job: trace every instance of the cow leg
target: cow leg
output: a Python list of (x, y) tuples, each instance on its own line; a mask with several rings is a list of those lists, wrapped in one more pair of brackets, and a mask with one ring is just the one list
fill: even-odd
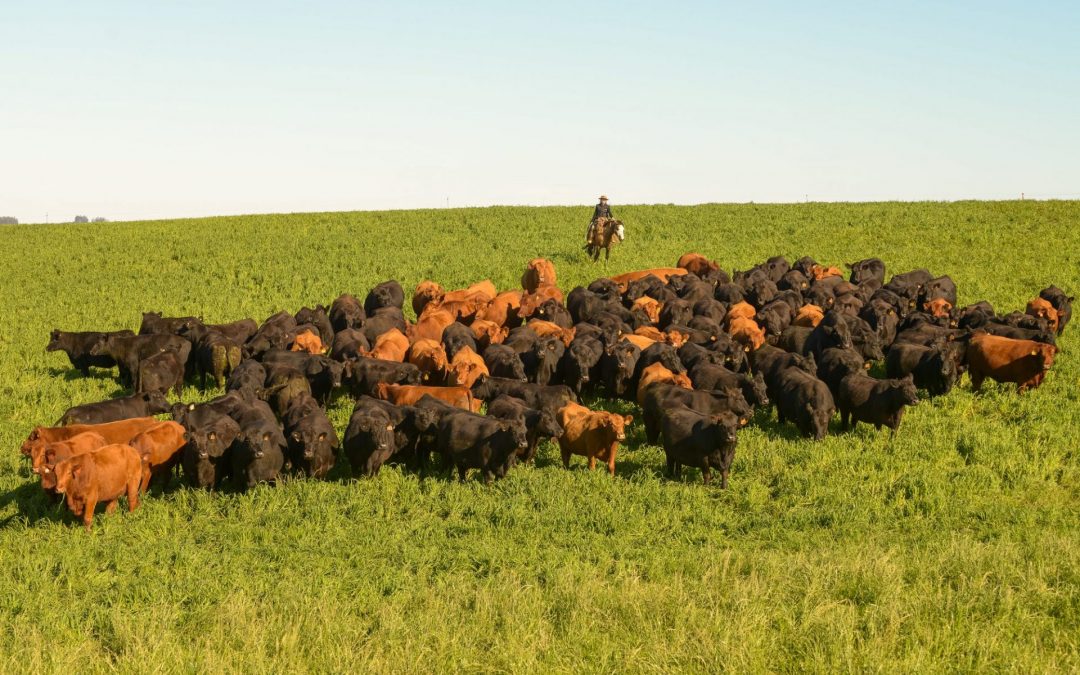
[(613, 476), (615, 475), (615, 461), (617, 452), (617, 448), (613, 445), (608, 452), (608, 462), (607, 460), (610, 475)]
[(105, 514), (112, 514), (116, 511), (118, 504), (118, 499), (115, 499), (107, 503), (105, 510)]
[(567, 471), (570, 467), (570, 458), (571, 454), (568, 449), (563, 448), (561, 451), (561, 456), (564, 467)]
[(84, 527), (89, 532), (92, 528), (93, 519), (98, 497), (94, 494), (88, 494), (85, 500), (82, 514)]
[(711, 482), (711, 471), (709, 466), (706, 461), (701, 469), (702, 473), (703, 481), (705, 485), (709, 485)]
[(458, 469), (459, 477), (460, 482), (466, 482), (467, 468), (463, 466), (458, 466), (457, 469)]
[(669, 477), (674, 478), (675, 474), (676, 461), (669, 456), (667, 459), (667, 466)]
[(978, 374), (973, 371), (970, 371), (970, 377), (973, 391), (976, 392), (980, 391), (984, 380), (984, 376), (982, 374)]
[(724, 469), (721, 473), (721, 489), (727, 489), (728, 485), (729, 469)]
[(849, 412), (841, 408), (840, 414), (841, 422), (841, 429), (845, 431), (849, 430)]
[(488, 469), (486, 468), (482, 470), (483, 476), (483, 480), (486, 485), (490, 485), (493, 480), (493, 473)]
[(588, 467), (590, 471), (594, 471), (596, 464), (596, 455), (590, 455), (588, 459)]

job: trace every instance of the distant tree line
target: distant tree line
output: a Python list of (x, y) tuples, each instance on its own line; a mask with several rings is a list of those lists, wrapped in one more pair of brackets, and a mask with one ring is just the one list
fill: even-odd
[[(74, 219), (74, 223), (87, 223), (91, 222), (87, 216), (83, 215), (77, 215)], [(95, 217), (92, 222), (97, 223), (101, 223), (108, 222), (106, 218), (102, 217)]]
[(18, 225), (18, 219), (14, 217), (8, 216), (0, 216), (0, 225)]

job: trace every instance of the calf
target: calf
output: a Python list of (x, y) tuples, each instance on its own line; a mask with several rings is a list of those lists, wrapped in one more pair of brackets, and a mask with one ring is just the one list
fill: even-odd
[(470, 389), (461, 386), (439, 387), (412, 385), (400, 385), (381, 383), (376, 386), (376, 398), (389, 401), (397, 405), (414, 405), (423, 395), (428, 395), (464, 410), (475, 412), (480, 409), (481, 401), (474, 398)]
[(836, 409), (834, 399), (826, 384), (812, 375), (798, 368), (789, 367), (782, 370), (776, 376), (777, 391), (775, 396), (770, 391), (770, 396), (777, 403), (778, 422), (792, 421), (803, 436), (821, 440), (827, 435), (829, 423)]
[(676, 481), (680, 479), (683, 464), (701, 469), (704, 483), (708, 485), (711, 480), (711, 468), (719, 469), (721, 476), (721, 489), (727, 489), (730, 467), (734, 457), (739, 419), (730, 413), (724, 412), (714, 415), (704, 414), (686, 407), (678, 407), (665, 413), (662, 424), (663, 444), (669, 472)]
[(516, 461), (518, 453), (526, 451), (528, 444), (524, 422), (519, 419), (512, 420), (491, 418), (464, 412), (448, 414), (438, 423), (437, 449), (443, 458), (444, 465), (452, 464), (457, 468), (460, 480), (464, 482), (469, 468), (480, 469), (485, 483), (490, 483), (493, 478), (503, 478)]
[(158, 422), (153, 417), (142, 417), (99, 424), (76, 424), (58, 427), (36, 427), (29, 435), (20, 448), (21, 453), (25, 456), (31, 457), (35, 451), (40, 452), (44, 445), (48, 443), (67, 440), (83, 432), (91, 431), (100, 434), (109, 444), (126, 443), (137, 434)]
[(85, 454), (96, 450), (108, 444), (101, 435), (93, 432), (83, 432), (67, 440), (50, 443), (41, 447), (39, 451), (35, 451), (32, 457), (33, 472), (40, 476), (41, 486), (46, 495), (53, 501), (57, 501), (55, 465), (74, 456)]
[(526, 462), (530, 462), (534, 459), (539, 439), (542, 437), (554, 440), (561, 436), (564, 432), (555, 415), (547, 411), (531, 408), (519, 399), (504, 394), (488, 404), (487, 415), (496, 418), (514, 420), (520, 420), (524, 423), (526, 430), (527, 447), (518, 453), (518, 458)]
[(1001, 337), (980, 332), (975, 334), (968, 343), (967, 354), (968, 367), (974, 391), (978, 391), (987, 377), (999, 382), (1013, 382), (1018, 384), (1018, 393), (1038, 387), (1053, 364), (1057, 350), (1055, 346), (1039, 342)]
[(900, 424), (905, 407), (918, 403), (916, 387), (911, 374), (902, 379), (878, 380), (860, 372), (846, 376), (840, 381), (839, 396), (835, 399), (840, 412), (842, 428), (847, 431), (849, 424), (853, 430), (858, 422), (873, 424), (879, 431), (883, 425), (895, 432)]
[(610, 475), (614, 476), (616, 459), (619, 443), (625, 440), (625, 427), (633, 421), (633, 415), (624, 416), (604, 411), (593, 411), (576, 403), (569, 403), (559, 411), (558, 420), (563, 429), (563, 434), (558, 438), (564, 467), (569, 469), (571, 455), (580, 455), (588, 458), (589, 469), (594, 470), (597, 458), (607, 464)]
[(142, 417), (146, 417), (169, 412), (170, 407), (162, 392), (153, 391), (100, 402), (70, 407), (55, 424), (59, 426), (66, 426), (74, 424), (89, 425)]
[(86, 530), (91, 531), (95, 507), (99, 501), (107, 502), (106, 513), (112, 514), (116, 509), (119, 497), (127, 494), (129, 512), (135, 510), (139, 504), (138, 495), (143, 476), (143, 462), (137, 451), (129, 445), (113, 444), (88, 453), (72, 457), (55, 465), (57, 493), (66, 495), (67, 505), (74, 515), (81, 516)]
[(50, 335), (50, 340), (46, 348), (46, 352), (63, 351), (68, 357), (73, 368), (80, 370), (84, 376), (89, 376), (89, 367), (110, 368), (115, 367), (117, 363), (114, 358), (106, 354), (95, 355), (91, 353), (94, 347), (105, 341), (111, 336), (135, 336), (131, 330), (125, 330), (113, 332), (67, 332), (54, 329)]
[(165, 421), (159, 423), (134, 437), (129, 445), (137, 451), (144, 465), (144, 471), (140, 488), (140, 492), (147, 492), (153, 477), (160, 479), (162, 491), (168, 484), (170, 475), (174, 466), (180, 462), (182, 448), (187, 444), (185, 427), (173, 421)]
[(447, 385), (470, 388), (479, 380), (490, 375), (484, 359), (469, 347), (463, 347), (457, 351), (448, 367)]

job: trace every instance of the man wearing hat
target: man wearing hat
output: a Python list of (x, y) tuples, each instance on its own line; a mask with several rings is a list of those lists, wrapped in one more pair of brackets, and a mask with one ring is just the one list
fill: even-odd
[(613, 218), (612, 212), (608, 204), (608, 197), (604, 195), (599, 196), (599, 203), (595, 206), (592, 220), (587, 231), (586, 240), (586, 245), (591, 241), (600, 218), (609, 219)]

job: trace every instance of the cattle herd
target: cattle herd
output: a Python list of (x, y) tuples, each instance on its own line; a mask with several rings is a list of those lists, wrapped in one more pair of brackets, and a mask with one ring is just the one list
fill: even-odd
[[(517, 461), (532, 461), (541, 438), (557, 440), (565, 467), (578, 454), (593, 468), (599, 458), (614, 475), (617, 450), (634, 418), (581, 405), (583, 393), (598, 392), (637, 404), (648, 442), (663, 444), (669, 473), (678, 479), (683, 465), (700, 468), (706, 484), (715, 469), (726, 487), (739, 431), (760, 410), (775, 405), (780, 423), (792, 423), (803, 436), (822, 440), (836, 411), (844, 430), (861, 422), (897, 430), (906, 407), (916, 403), (918, 389), (933, 397), (948, 393), (967, 371), (976, 390), (986, 378), (1037, 388), (1054, 361), (1056, 340), (1070, 319), (1072, 298), (1054, 286), (1044, 289), (1023, 311), (999, 315), (987, 301), (960, 307), (954, 282), (921, 269), (887, 277), (879, 258), (849, 264), (850, 276), (805, 256), (792, 265), (782, 256), (730, 275), (702, 255), (689, 253), (675, 266), (627, 273), (575, 288), (564, 297), (551, 262), (541, 258), (528, 262), (518, 290), (499, 292), (489, 280), (452, 292), (429, 280), (418, 284), (411, 299), (415, 324), (404, 314), (405, 292), (396, 280), (379, 284), (361, 301), (345, 293), (329, 305), (277, 313), (259, 324), (249, 318), (224, 325), (145, 312), (139, 332), (53, 332), (46, 350), (66, 352), (74, 369), (115, 368), (131, 396), (69, 408), (54, 427), (35, 427), (22, 447), (48, 496), (67, 505), (90, 529), (96, 503), (105, 502), (110, 513), (125, 494), (130, 508), (157, 482), (163, 490), (178, 467), (192, 487), (214, 489), (228, 479), (240, 491), (289, 473), (323, 479), (342, 453), (354, 476), (373, 476), (388, 461), (427, 473), (432, 451), (464, 481), (468, 468), (480, 469), (485, 481), (504, 476)], [(191, 379), (211, 380), (227, 392), (204, 404), (168, 403), (169, 389), (179, 397)], [(340, 439), (323, 407), (344, 389), (357, 398), (349, 423)], [(866, 370), (882, 360), (888, 379), (873, 377)]]

